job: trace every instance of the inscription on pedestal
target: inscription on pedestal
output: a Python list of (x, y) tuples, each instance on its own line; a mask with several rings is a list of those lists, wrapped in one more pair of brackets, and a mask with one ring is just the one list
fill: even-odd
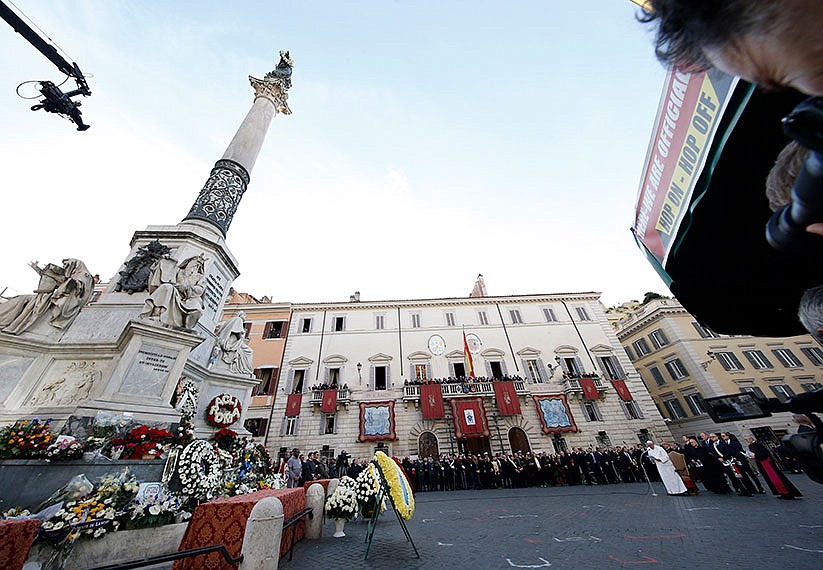
[(129, 369), (119, 390), (122, 393), (143, 396), (150, 396), (159, 397), (166, 385), (172, 368), (179, 354), (177, 350), (145, 344), (139, 350), (135, 359)]
[(206, 282), (206, 287), (203, 298), (206, 314), (213, 319), (218, 313), (222, 305), (225, 288), (225, 280), (222, 275), (213, 273), (208, 275)]

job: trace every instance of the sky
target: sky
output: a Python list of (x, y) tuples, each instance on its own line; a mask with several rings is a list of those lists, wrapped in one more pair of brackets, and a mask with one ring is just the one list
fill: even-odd
[[(127, 258), (133, 233), (152, 225), (173, 225), (182, 220), (252, 104), (248, 75), (261, 77), (277, 64), (279, 49), (289, 49), (295, 64), (289, 99), (292, 116), (275, 116), (226, 240), (242, 271), (234, 288), (275, 301), (307, 302), (344, 301), (357, 290), (363, 301), (467, 296), (480, 272), (491, 295), (600, 291), (606, 306), (668, 290), (635, 245), (628, 229), (666, 70), (653, 57), (651, 32), (636, 20), (637, 7), (628, 0), (500, 2), (442, 0), (253, 2), (72, 0), (14, 0), (17, 7), (87, 74), (92, 97), (79, 98), (89, 130), (81, 133), (57, 115), (35, 112), (14, 91), (25, 80), (63, 81), (59, 71), (6, 23), (0, 22), (0, 156), (4, 174), (0, 259), (0, 291), (6, 296), (32, 292), (38, 277), (27, 265), (76, 257), (107, 281)], [(37, 95), (32, 83), (19, 87), (23, 96)]]

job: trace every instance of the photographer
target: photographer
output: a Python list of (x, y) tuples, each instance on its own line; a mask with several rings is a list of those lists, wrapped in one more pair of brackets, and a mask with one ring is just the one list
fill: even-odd
[(766, 87), (787, 86), (809, 95), (823, 96), (823, 44), (820, 40), (819, 30), (823, 17), (823, 3), (818, 0), (649, 0), (640, 21), (656, 25), (655, 53), (662, 62), (690, 71), (699, 71), (712, 67)]

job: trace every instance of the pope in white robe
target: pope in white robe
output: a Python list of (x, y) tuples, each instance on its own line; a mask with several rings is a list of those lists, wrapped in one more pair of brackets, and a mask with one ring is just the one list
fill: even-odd
[(686, 492), (687, 489), (671, 462), (667, 452), (661, 446), (657, 446), (651, 441), (647, 441), (648, 448), (647, 452), (649, 457), (655, 462), (662, 481), (669, 495), (678, 495)]

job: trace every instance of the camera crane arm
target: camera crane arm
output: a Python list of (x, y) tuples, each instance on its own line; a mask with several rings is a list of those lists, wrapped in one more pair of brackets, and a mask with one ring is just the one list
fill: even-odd
[(57, 49), (46, 41), (39, 35), (1, 0), (0, 1), (0, 15), (16, 32), (20, 34), (62, 72), (76, 81), (77, 89), (64, 93), (53, 83), (49, 81), (40, 81), (40, 92), (45, 98), (39, 104), (32, 107), (34, 111), (42, 109), (65, 116), (74, 122), (77, 126), (77, 130), (83, 131), (88, 129), (89, 125), (84, 124), (79, 110), (80, 102), (71, 101), (71, 97), (78, 95), (90, 96), (91, 92), (84, 76), (77, 63), (70, 63), (58, 53)]

